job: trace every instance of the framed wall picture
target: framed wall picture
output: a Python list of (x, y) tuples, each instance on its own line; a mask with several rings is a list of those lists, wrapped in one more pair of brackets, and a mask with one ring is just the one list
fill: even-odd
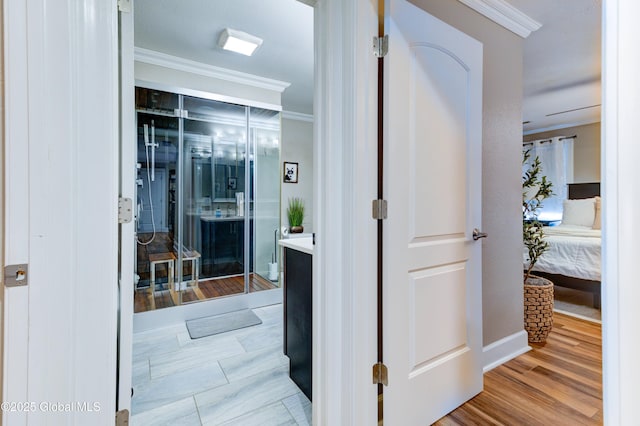
[(285, 183), (298, 183), (298, 162), (284, 162), (283, 181)]
[(229, 177), (228, 180), (228, 184), (227, 188), (232, 190), (236, 190), (237, 188), (237, 178), (235, 177)]

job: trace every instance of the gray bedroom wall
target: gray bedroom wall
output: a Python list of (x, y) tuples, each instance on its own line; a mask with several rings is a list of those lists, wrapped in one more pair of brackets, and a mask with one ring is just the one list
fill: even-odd
[(480, 41), (484, 44), (483, 91), (483, 180), (482, 184), (483, 196), (483, 231), (489, 233), (489, 238), (483, 241), (483, 340), (485, 346), (523, 330), (522, 243), (521, 200), (521, 174), (523, 39), (486, 18), (459, 2), (436, 0), (411, 0), (415, 5)]
[(574, 176), (573, 183), (600, 182), (601, 176), (601, 123), (593, 123), (591, 124), (571, 127), (528, 135), (523, 138), (524, 141), (528, 141), (551, 138), (557, 136), (568, 136), (577, 135), (574, 145)]

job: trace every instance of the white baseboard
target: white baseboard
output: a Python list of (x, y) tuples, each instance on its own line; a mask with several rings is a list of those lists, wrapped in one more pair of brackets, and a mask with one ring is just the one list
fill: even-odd
[(526, 330), (523, 330), (503, 338), (484, 347), (483, 350), (483, 372), (485, 373), (498, 366), (522, 354), (527, 352), (532, 349), (528, 345), (528, 338)]

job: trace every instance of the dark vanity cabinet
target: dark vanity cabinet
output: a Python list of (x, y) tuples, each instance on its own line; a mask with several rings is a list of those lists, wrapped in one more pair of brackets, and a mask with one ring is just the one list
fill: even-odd
[(290, 377), (310, 400), (312, 399), (312, 255), (285, 246), (284, 251), (284, 326), (284, 350), (290, 361)]
[[(245, 221), (243, 217), (239, 217), (231, 219), (225, 219), (217, 220), (213, 219), (201, 220), (202, 252), (202, 267), (204, 275), (212, 277), (241, 274), (244, 272), (244, 235)], [(253, 238), (253, 230), (250, 228), (250, 243), (252, 248)], [(253, 250), (250, 250), (251, 256), (249, 265), (253, 265)], [(253, 220), (249, 220), (250, 226), (253, 229)]]

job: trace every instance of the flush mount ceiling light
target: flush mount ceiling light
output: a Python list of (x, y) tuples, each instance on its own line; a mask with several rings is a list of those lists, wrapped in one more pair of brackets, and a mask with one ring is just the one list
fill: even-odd
[(221, 33), (218, 43), (221, 48), (248, 56), (252, 55), (258, 47), (262, 44), (263, 40), (250, 34), (244, 32), (226, 28)]

